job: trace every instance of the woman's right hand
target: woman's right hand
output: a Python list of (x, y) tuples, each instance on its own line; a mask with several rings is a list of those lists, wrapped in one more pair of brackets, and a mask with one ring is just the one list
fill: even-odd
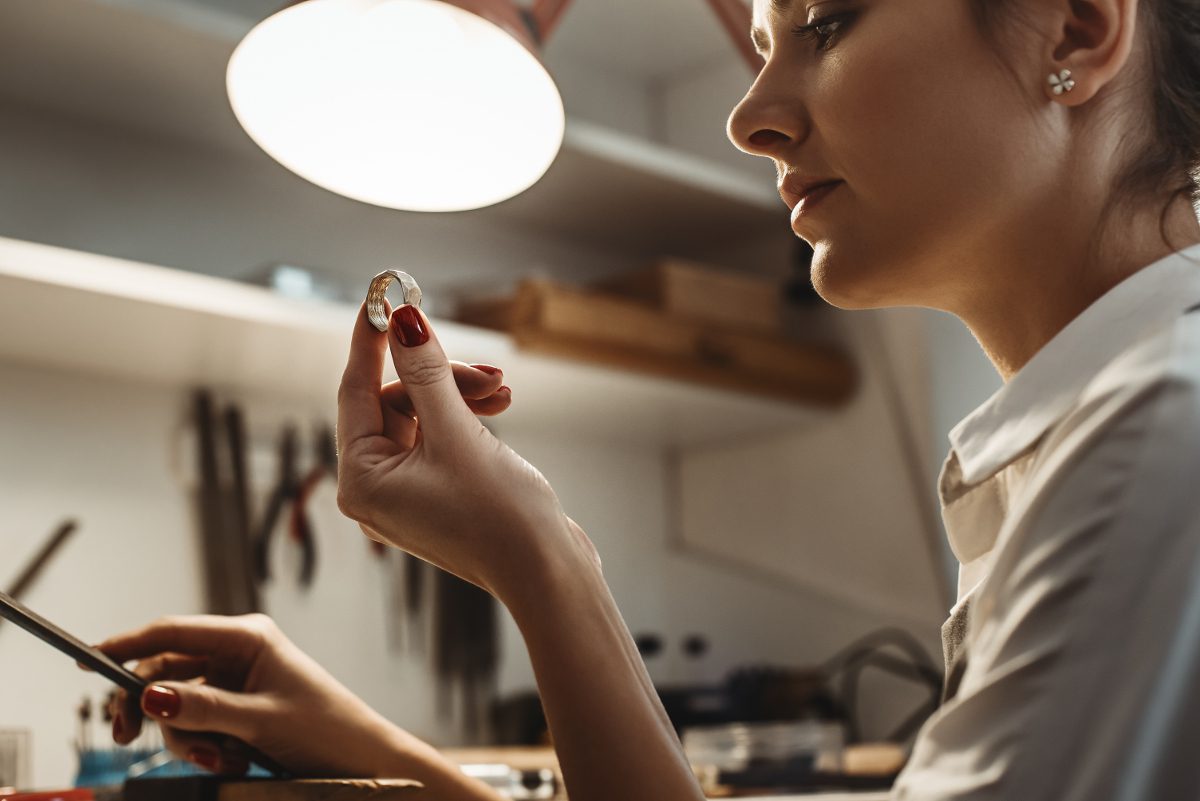
[(145, 714), (160, 723), (166, 745), (174, 754), (217, 773), (242, 774), (248, 769), (247, 758), (228, 737), (203, 737), (200, 731), (230, 736), (252, 746), (297, 775), (366, 777), (402, 775), (405, 739), (413, 739), (386, 720), (293, 644), (268, 616), (255, 614), (234, 617), (210, 616), (165, 617), (141, 629), (105, 640), (96, 647), (119, 663), (138, 660), (135, 672), (151, 684), (138, 702), (122, 690), (115, 701), (113, 735), (117, 743), (127, 744), (137, 737)]
[[(404, 550), (489, 591), (506, 604), (530, 592), (532, 575), (550, 572), (549, 568), (590, 570), (598, 564), (598, 556), (584, 533), (565, 514), (553, 489), (542, 474), (484, 427), (456, 384), (453, 370), (429, 321), (416, 306), (402, 305), (391, 314), (388, 332), (379, 332), (369, 321), (364, 304), (355, 325), (348, 362), (339, 392), (338, 424), (339, 508), (371, 537)], [(384, 362), (389, 353), (400, 381), (383, 386)], [(401, 410), (390, 398), (395, 391), (404, 391), (410, 404)]]

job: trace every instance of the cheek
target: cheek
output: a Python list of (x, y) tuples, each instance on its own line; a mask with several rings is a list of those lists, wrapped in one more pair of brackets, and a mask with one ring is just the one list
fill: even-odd
[(971, 116), (970, 104), (978, 102), (946, 66), (956, 60), (917, 52), (893, 39), (848, 55), (828, 84), (824, 132), (857, 195), (865, 201), (900, 212), (913, 207), (905, 198), (920, 196), (923, 203), (938, 205), (937, 198), (948, 195), (954, 184), (949, 178), (961, 176), (961, 169), (970, 163), (977, 146), (963, 122)]
[[(862, 39), (838, 61), (831, 61), (812, 101), (814, 124), (830, 157), (829, 167), (847, 180), (852, 192), (853, 213), (845, 221), (844, 238), (830, 237), (826, 280), (832, 282), (836, 273), (842, 289), (867, 304), (895, 300), (920, 287), (923, 293), (948, 279), (935, 274), (939, 260), (934, 258), (976, 242), (998, 214), (1012, 178), (1010, 169), (1020, 150), (1019, 114), (1013, 112), (1013, 85), (996, 67), (982, 61), (976, 46), (959, 31), (936, 33), (925, 27), (924, 45), (912, 45), (912, 37), (890, 32)], [(946, 42), (965, 42), (956, 50), (948, 50)]]

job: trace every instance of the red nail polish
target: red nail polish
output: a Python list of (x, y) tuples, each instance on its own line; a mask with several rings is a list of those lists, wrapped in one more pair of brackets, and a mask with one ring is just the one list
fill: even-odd
[(142, 697), (142, 706), (145, 711), (158, 717), (168, 718), (175, 717), (180, 713), (181, 699), (175, 691), (165, 687), (154, 685), (145, 690)]
[(219, 756), (216, 752), (206, 748), (200, 747), (195, 747), (188, 752), (188, 760), (201, 767), (212, 772), (216, 772), (219, 760)]
[(472, 367), (490, 375), (494, 375), (501, 374), (502, 371), (498, 368), (490, 365), (473, 364)]
[(396, 326), (401, 344), (407, 347), (415, 347), (425, 344), (429, 338), (428, 332), (420, 315), (414, 306), (410, 304), (406, 304), (396, 309), (392, 314), (392, 318)]

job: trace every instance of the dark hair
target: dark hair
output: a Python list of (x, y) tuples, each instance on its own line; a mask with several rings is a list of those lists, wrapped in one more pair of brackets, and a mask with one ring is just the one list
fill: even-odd
[[(1185, 195), (1195, 209), (1200, 203), (1200, 0), (1140, 0), (1138, 23), (1146, 35), (1148, 75), (1139, 76), (1149, 91), (1134, 96), (1145, 97), (1151, 106), (1145, 110), (1152, 124), (1145, 134), (1129, 144), (1135, 149), (1117, 179), (1102, 218), (1118, 208), (1170, 192), (1160, 218), (1160, 232), (1166, 242), (1166, 212), (1179, 195)], [(985, 40), (1000, 54), (1001, 23), (1013, 20), (1016, 3), (1011, 0), (968, 0), (974, 20)]]

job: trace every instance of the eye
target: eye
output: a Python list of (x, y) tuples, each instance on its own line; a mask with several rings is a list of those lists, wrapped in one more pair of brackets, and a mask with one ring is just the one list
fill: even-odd
[(826, 16), (805, 25), (794, 25), (791, 32), (798, 38), (815, 41), (819, 51), (824, 51), (830, 49), (831, 42), (841, 32), (841, 28), (854, 16), (853, 12), (845, 12)]

